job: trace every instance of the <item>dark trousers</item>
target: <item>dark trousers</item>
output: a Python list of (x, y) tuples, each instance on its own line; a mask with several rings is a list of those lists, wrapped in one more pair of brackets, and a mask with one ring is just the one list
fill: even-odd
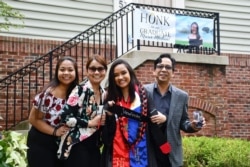
[(158, 163), (158, 167), (171, 167), (170, 160), (169, 159), (169, 155), (168, 154), (166, 155), (167, 154), (162, 154), (160, 150), (157, 149), (158, 154), (157, 152), (156, 156), (157, 154), (156, 158)]
[(60, 162), (57, 158), (57, 152), (58, 146), (56, 143), (56, 137), (53, 137), (55, 136), (45, 134), (32, 127), (29, 132), (28, 135), (27, 140), (27, 144), (29, 148), (27, 151), (28, 166), (31, 167), (61, 167), (61, 160)]

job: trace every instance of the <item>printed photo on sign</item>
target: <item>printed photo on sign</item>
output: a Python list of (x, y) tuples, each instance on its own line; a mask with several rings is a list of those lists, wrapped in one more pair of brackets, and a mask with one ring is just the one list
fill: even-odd
[(177, 15), (176, 18), (176, 31), (175, 44), (183, 45), (188, 46), (186, 45), (192, 46), (205, 47), (209, 48), (213, 48), (213, 36), (214, 30), (213, 19), (201, 18), (196, 17), (184, 16)]

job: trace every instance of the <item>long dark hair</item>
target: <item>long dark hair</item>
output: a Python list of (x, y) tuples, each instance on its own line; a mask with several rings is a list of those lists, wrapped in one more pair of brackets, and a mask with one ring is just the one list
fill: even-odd
[(74, 88), (79, 82), (78, 70), (76, 60), (74, 58), (67, 56), (63, 56), (65, 57), (60, 58), (57, 63), (56, 65), (54, 77), (47, 86), (44, 87), (43, 90), (44, 91), (50, 87), (54, 88), (60, 84), (60, 82), (58, 78), (58, 74), (59, 68), (62, 62), (66, 60), (68, 60), (72, 62), (74, 66), (75, 72), (75, 79), (70, 85), (66, 93), (66, 99), (67, 99), (71, 92)]
[(123, 98), (123, 94), (122, 93), (121, 88), (120, 88), (116, 85), (115, 80), (114, 69), (117, 65), (124, 64), (128, 71), (130, 76), (131, 80), (129, 84), (129, 94), (130, 102), (133, 102), (135, 98), (135, 85), (139, 85), (139, 82), (135, 74), (133, 69), (132, 68), (128, 63), (127, 61), (121, 59), (117, 59), (119, 60), (114, 61), (110, 68), (108, 79), (108, 83), (107, 96), (106, 101), (110, 101), (112, 100), (116, 101)]
[(193, 22), (191, 25), (191, 30), (190, 31), (192, 34), (192, 25), (196, 25), (197, 27), (196, 35), (196, 39), (199, 40), (201, 36), (200, 37), (199, 30), (199, 26), (197, 22)]

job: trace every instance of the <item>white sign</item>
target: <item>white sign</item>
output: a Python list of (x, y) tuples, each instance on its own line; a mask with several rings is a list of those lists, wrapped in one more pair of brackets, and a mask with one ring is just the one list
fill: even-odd
[(137, 39), (149, 41), (163, 42), (170, 43), (175, 43), (175, 31), (176, 19), (175, 14), (164, 13), (142, 9), (135, 9), (134, 22), (134, 33), (135, 39)]

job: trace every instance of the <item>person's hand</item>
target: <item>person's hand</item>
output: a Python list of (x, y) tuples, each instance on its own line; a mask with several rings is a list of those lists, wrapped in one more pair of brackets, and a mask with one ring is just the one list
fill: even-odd
[(88, 106), (86, 109), (86, 115), (90, 115), (92, 113), (92, 109), (91, 106)]
[(202, 125), (201, 127), (197, 127), (198, 121), (194, 120), (191, 122), (191, 125), (193, 129), (197, 132), (199, 131), (206, 126), (206, 122), (204, 117), (203, 116)]
[(108, 101), (109, 108), (110, 107), (111, 107), (116, 103), (113, 101)]
[(97, 115), (92, 119), (88, 121), (88, 127), (96, 127), (100, 125), (101, 119), (101, 114), (100, 114), (98, 115)]
[(114, 104), (115, 106), (115, 102), (113, 101), (108, 101), (106, 105), (104, 105), (104, 108), (103, 108), (106, 114), (110, 116), (114, 114), (113, 113), (109, 111), (108, 112), (108, 108), (113, 106)]
[(161, 124), (165, 122), (166, 122), (167, 118), (165, 115), (158, 111), (157, 112), (159, 113), (150, 117), (152, 122), (157, 124)]
[(57, 129), (56, 130), (54, 135), (57, 136), (61, 136), (67, 133), (68, 133), (68, 132), (70, 129), (68, 126), (64, 125), (62, 126), (61, 126)]
[(203, 123), (202, 127), (205, 127), (206, 125), (205, 117), (203, 117), (203, 120), (202, 125)]
[(106, 119), (106, 113), (104, 111), (103, 114), (101, 116), (100, 125), (103, 125), (101, 126), (105, 125)]

